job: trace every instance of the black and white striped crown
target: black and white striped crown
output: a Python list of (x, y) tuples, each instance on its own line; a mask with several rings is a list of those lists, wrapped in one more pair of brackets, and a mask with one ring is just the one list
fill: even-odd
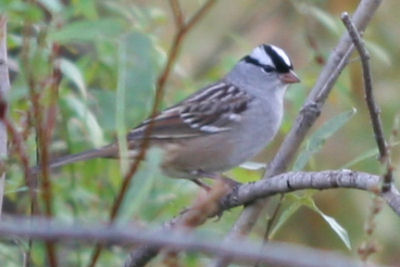
[(288, 56), (282, 49), (274, 45), (270, 45), (262, 44), (254, 49), (251, 53), (242, 59), (242, 61), (261, 67), (264, 71), (269, 72), (275, 71), (279, 73), (286, 73), (293, 69), (293, 65)]

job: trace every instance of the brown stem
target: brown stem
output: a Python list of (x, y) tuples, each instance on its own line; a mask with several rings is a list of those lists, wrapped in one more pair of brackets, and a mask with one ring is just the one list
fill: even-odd
[(178, 29), (182, 28), (182, 27), (184, 23), (184, 19), (182, 11), (180, 5), (179, 0), (169, 0), (170, 5), (172, 10), (175, 21), (176, 27)]
[[(51, 62), (53, 66), (53, 71), (50, 82), (49, 91), (50, 89), (49, 104), (46, 116), (46, 123), (42, 122), (42, 128), (39, 132), (41, 151), (42, 182), (41, 185), (43, 199), (45, 206), (45, 213), (47, 217), (52, 217), (53, 211), (52, 205), (53, 201), (52, 186), (50, 177), (49, 160), (50, 162), (49, 153), (49, 142), (50, 142), (56, 121), (58, 93), (62, 75), (56, 59), (59, 53), (59, 47), (57, 44), (53, 44), (53, 49), (51, 58)], [(48, 253), (49, 262), (50, 266), (57, 266), (58, 264), (55, 242), (50, 241), (45, 243)]]
[[(7, 46), (7, 39), (6, 35), (7, 31), (7, 20), (5, 16), (0, 16), (0, 93), (1, 99), (5, 99), (5, 97), (10, 89), (10, 84), (8, 67)], [(2, 214), (2, 206), (5, 188), (5, 170), (3, 172), (4, 160), (7, 156), (7, 146), (8, 138), (6, 128), (4, 122), (0, 122), (0, 163), (1, 167), (0, 176), (0, 218)], [(0, 110), (0, 117), (3, 118), (5, 117), (7, 110), (7, 106), (3, 105)]]
[[(48, 166), (49, 158), (49, 143), (55, 122), (55, 113), (59, 84), (61, 80), (61, 73), (58, 67), (54, 67), (50, 77), (39, 83), (40, 88), (49, 88), (50, 94), (49, 104), (47, 108), (40, 104), (41, 95), (45, 90), (37, 91), (37, 81), (29, 57), (30, 45), (29, 34), (30, 22), (26, 20), (24, 30), (24, 36), (22, 57), (26, 71), (25, 72), (29, 90), (29, 95), (35, 120), (36, 135), (37, 141), (37, 159), (41, 168), (42, 180), (41, 186), (42, 196), (45, 208), (45, 213), (48, 218), (52, 216), (52, 199), (50, 175)], [(58, 266), (57, 254), (54, 242), (49, 241), (45, 244), (48, 260), (48, 265), (54, 267)], [(37, 203), (37, 197), (35, 192), (35, 198), (31, 205), (31, 213), (35, 214), (39, 213), (39, 206)], [(54, 60), (58, 54), (57, 45), (54, 45), (50, 60), (51, 64), (56, 65)], [(35, 191), (37, 187), (37, 177), (32, 176), (30, 169), (28, 174), (32, 180), (30, 184)], [(44, 39), (38, 39), (39, 44), (38, 49), (43, 49)], [(40, 36), (45, 39), (45, 34)], [(44, 109), (47, 113), (43, 114)]]

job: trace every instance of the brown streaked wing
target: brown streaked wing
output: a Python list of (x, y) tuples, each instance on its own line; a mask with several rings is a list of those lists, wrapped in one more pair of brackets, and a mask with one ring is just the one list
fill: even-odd
[[(187, 98), (178, 104), (162, 112), (153, 119), (153, 128), (149, 138), (160, 139), (186, 138), (218, 133), (229, 130), (232, 124), (240, 121), (242, 113), (247, 109), (253, 98), (245, 92), (234, 86), (225, 82), (212, 85)], [(146, 120), (128, 134), (128, 140), (142, 139), (146, 128), (149, 124), (151, 120)]]
[[(174, 109), (164, 111), (160, 114), (154, 118), (152, 131), (149, 138), (154, 139), (167, 139), (182, 138), (195, 137), (204, 134), (204, 132), (202, 132), (198, 129), (193, 129), (187, 124), (183, 122), (180, 116), (179, 108), (172, 108)], [(131, 130), (127, 136), (127, 140), (132, 140), (143, 139), (145, 132), (145, 130), (150, 123), (150, 119), (148, 119), (135, 128)]]

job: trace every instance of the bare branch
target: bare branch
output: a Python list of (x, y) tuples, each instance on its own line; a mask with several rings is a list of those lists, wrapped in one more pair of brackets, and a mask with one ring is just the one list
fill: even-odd
[[(389, 190), (393, 178), (392, 169), (390, 161), (390, 155), (389, 148), (385, 139), (380, 116), (380, 109), (376, 103), (373, 92), (372, 75), (369, 60), (370, 60), (370, 56), (365, 46), (365, 43), (360, 34), (352, 22), (348, 13), (344, 12), (341, 17), (343, 22), (347, 29), (360, 56), (363, 73), (363, 75), (365, 98), (367, 105), (380, 157), (379, 158), (382, 164), (386, 164), (386, 174), (383, 175), (382, 191)], [(372, 235), (375, 229), (376, 224), (374, 220), (382, 207), (381, 200), (375, 198), (373, 201), (372, 206), (370, 210), (370, 214), (367, 219), (365, 228), (366, 235), (366, 239), (362, 244), (358, 250), (358, 253), (363, 261), (366, 262), (370, 255), (377, 251), (376, 244), (372, 239)]]
[[(222, 205), (223, 210), (254, 201), (255, 199), (271, 196), (280, 193), (284, 193), (306, 189), (318, 189), (320, 190), (338, 188), (350, 188), (368, 191), (375, 193), (379, 185), (380, 180), (378, 175), (374, 175), (367, 173), (348, 170), (329, 170), (318, 172), (289, 172), (272, 177), (268, 179), (261, 180), (254, 183), (244, 184), (239, 187), (237, 191), (230, 194), (223, 200)], [(381, 196), (394, 211), (400, 216), (400, 194), (393, 185), (388, 192), (382, 192)]]
[(245, 241), (244, 240), (231, 242), (228, 244), (221, 244), (220, 239), (214, 236), (207, 236), (206, 239), (204, 233), (199, 234), (174, 231), (153, 231), (147, 230), (130, 225), (119, 226), (101, 225), (97, 225), (82, 226), (81, 224), (69, 225), (63, 225), (52, 220), (38, 219), (28, 218), (30, 219), (8, 219), (0, 222), (0, 236), (5, 237), (14, 237), (29, 238), (62, 242), (79, 242), (88, 243), (97, 242), (109, 244), (129, 245), (134, 244), (148, 244), (154, 247), (167, 247), (174, 250), (197, 251), (212, 255), (226, 256), (233, 260), (243, 263), (253, 263), (257, 261), (277, 266), (302, 266), (306, 267), (333, 266), (361, 266), (361, 263), (337, 253), (324, 250), (313, 249), (300, 246), (276, 242), (267, 244), (261, 248), (253, 242)]
[[(374, 192), (379, 188), (380, 180), (380, 176), (367, 173), (348, 170), (328, 170), (319, 172), (291, 172), (285, 173), (266, 179), (251, 183), (240, 185), (222, 199), (221, 198), (219, 210), (214, 213), (210, 214), (210, 217), (220, 214), (228, 209), (254, 202), (258, 204), (263, 202), (255, 200), (283, 193), (286, 193), (298, 190), (309, 189), (317, 189), (322, 190), (327, 189), (346, 188), (350, 188)], [(152, 258), (157, 255), (159, 248), (147, 245), (139, 248), (131, 253), (130, 257), (124, 266), (143, 266)], [(393, 184), (388, 192), (381, 192), (381, 196), (385, 201), (397, 214), (400, 218), (400, 194)], [(186, 212), (163, 225), (163, 230), (171, 230), (185, 216), (189, 216)], [(217, 264), (227, 263), (223, 257)], [(229, 244), (231, 240), (236, 240), (233, 238), (225, 242)]]
[(372, 125), (374, 133), (380, 156), (380, 161), (384, 164), (386, 164), (387, 173), (383, 175), (383, 181), (382, 190), (388, 190), (390, 187), (390, 185), (393, 181), (393, 167), (391, 166), (389, 149), (385, 140), (382, 124), (380, 116), (380, 109), (376, 103), (373, 92), (371, 68), (369, 63), (370, 57), (364, 42), (359, 33), (357, 29), (352, 22), (348, 13), (344, 12), (342, 15), (342, 19), (360, 55), (363, 72), (364, 87), (365, 95), (365, 99), (367, 104)]

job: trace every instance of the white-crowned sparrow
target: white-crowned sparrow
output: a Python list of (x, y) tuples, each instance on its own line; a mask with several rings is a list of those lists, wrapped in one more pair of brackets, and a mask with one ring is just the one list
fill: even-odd
[[(241, 59), (227, 75), (217, 82), (198, 91), (179, 103), (160, 112), (153, 120), (153, 126), (150, 136), (150, 146), (158, 146), (165, 152), (161, 168), (167, 176), (185, 178), (196, 180), (201, 177), (212, 177), (216, 174), (236, 166), (253, 157), (265, 147), (273, 138), (279, 129), (283, 114), (283, 101), (285, 92), (289, 84), (301, 81), (294, 72), (290, 59), (282, 49), (272, 45), (263, 45), (257, 47), (248, 55)], [(104, 147), (62, 157), (50, 163), (50, 167), (57, 167), (70, 163), (100, 157), (115, 158), (119, 156), (118, 145), (114, 143)], [(151, 120), (146, 120), (129, 132), (127, 138), (130, 157), (137, 153), (146, 128)]]

